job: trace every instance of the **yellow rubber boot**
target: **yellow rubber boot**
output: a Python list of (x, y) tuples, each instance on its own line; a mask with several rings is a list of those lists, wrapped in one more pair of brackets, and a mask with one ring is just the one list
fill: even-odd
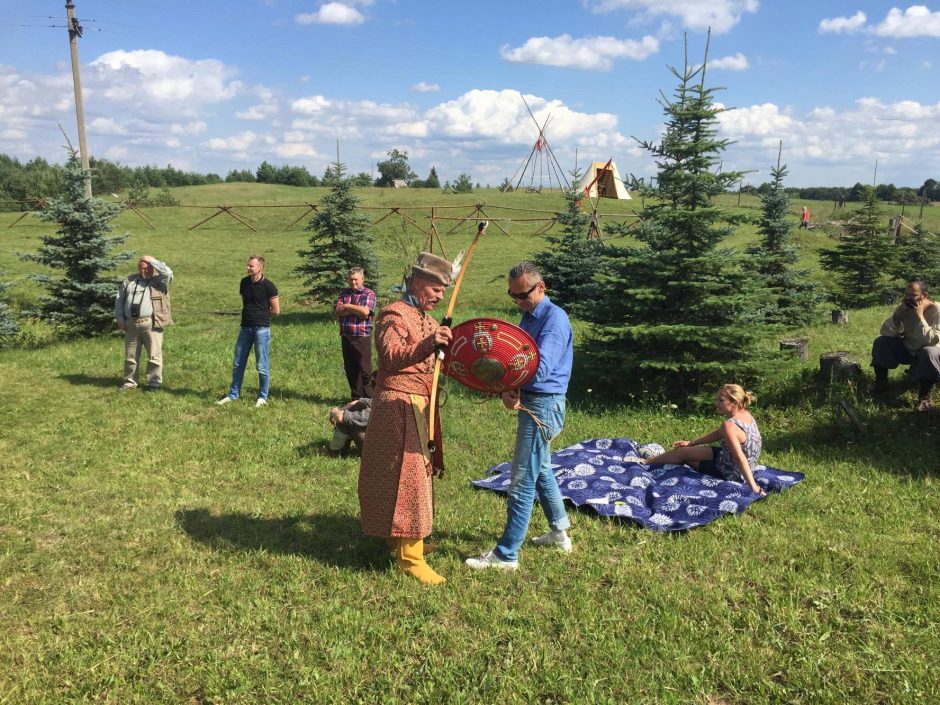
[[(423, 555), (426, 556), (437, 550), (438, 546), (436, 544), (428, 542), (423, 542)], [(393, 537), (389, 537), (385, 539), (389, 550), (393, 553), (397, 552), (397, 539)]]
[(435, 572), (424, 560), (423, 539), (401, 538), (396, 538), (397, 543), (395, 555), (397, 568), (401, 571), (414, 577), (424, 584), (434, 585), (443, 584), (447, 580)]

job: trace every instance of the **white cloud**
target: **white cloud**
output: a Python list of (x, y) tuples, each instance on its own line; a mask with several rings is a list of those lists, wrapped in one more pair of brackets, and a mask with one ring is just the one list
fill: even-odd
[(818, 26), (819, 33), (844, 33), (851, 34), (863, 28), (867, 19), (864, 12), (859, 11), (851, 17), (840, 17), (825, 19), (821, 20)]
[(521, 47), (513, 48), (504, 45), (500, 51), (502, 58), (510, 62), (525, 63), (603, 71), (611, 71), (615, 59), (627, 58), (637, 60), (642, 60), (659, 51), (659, 42), (656, 38), (648, 35), (639, 40), (622, 40), (611, 37), (590, 37), (574, 39), (566, 33), (557, 37), (531, 37)]
[(260, 140), (260, 136), (252, 131), (249, 130), (233, 136), (225, 138), (212, 138), (203, 142), (202, 146), (208, 150), (220, 152), (245, 152)]
[(415, 92), (425, 93), (428, 92), (439, 92), (441, 89), (439, 85), (435, 83), (427, 83), (422, 81), (418, 83), (411, 86), (411, 90)]
[(405, 104), (395, 105), (368, 100), (354, 101), (332, 101), (320, 95), (295, 100), (291, 105), (291, 111), (296, 114), (312, 116), (317, 116), (325, 121), (354, 117), (363, 121), (376, 121), (401, 120), (413, 117), (415, 113), (414, 109)]
[(823, 105), (798, 118), (771, 103), (729, 110), (719, 114), (722, 136), (736, 141), (727, 154), (726, 165), (732, 169), (760, 168), (775, 161), (778, 141), (783, 139), (784, 161), (799, 165), (804, 174), (820, 168), (830, 183), (852, 183), (869, 175), (875, 158), (888, 171), (894, 172), (894, 182), (906, 183), (904, 174), (916, 174), (912, 180), (940, 169), (940, 137), (933, 128), (940, 119), (940, 102), (928, 104), (907, 100), (890, 103), (874, 97), (858, 99), (853, 106), (843, 111)]
[(268, 104), (258, 104), (250, 107), (244, 111), (238, 111), (235, 114), (238, 119), (256, 121), (268, 119), (277, 114), (279, 109), (277, 104), (270, 103)]
[(0, 64), (0, 121), (7, 129), (27, 129), (33, 126), (37, 120), (62, 120), (73, 108), (71, 75), (64, 72), (56, 75), (29, 74), (20, 72), (12, 66)]
[(312, 145), (306, 142), (286, 142), (276, 146), (274, 152), (280, 157), (287, 159), (312, 158), (319, 158), (319, 154)]
[(203, 133), (207, 130), (207, 125), (205, 121), (197, 120), (185, 124), (177, 123), (173, 123), (170, 127), (171, 133), (177, 135), (195, 135)]
[(312, 97), (295, 100), (291, 105), (291, 112), (303, 114), (316, 114), (321, 112), (330, 107), (332, 103), (322, 95), (318, 95)]
[[(640, 12), (640, 20), (649, 20), (663, 16), (679, 17), (684, 27), (697, 31), (706, 31), (709, 27), (714, 34), (721, 34), (729, 31), (740, 22), (744, 13), (756, 13), (759, 7), (759, 0), (594, 0), (594, 9), (598, 12), (608, 12), (622, 10)], [(585, 0), (588, 4), (592, 0)]]
[[(523, 103), (521, 94), (515, 90), (477, 90), (469, 91), (455, 100), (443, 103), (427, 111), (423, 119), (428, 134), (442, 137), (492, 141), (500, 143), (532, 144), (538, 133)], [(551, 122), (547, 132), (551, 139), (561, 141), (584, 135), (610, 134), (619, 143), (627, 141), (616, 131), (617, 117), (610, 113), (579, 113), (557, 100), (549, 100), (528, 94), (525, 98), (541, 126), (551, 114)]]
[(130, 105), (150, 115), (197, 115), (203, 106), (229, 100), (243, 89), (241, 82), (233, 80), (236, 70), (215, 59), (192, 60), (155, 50), (118, 51), (105, 53), (92, 62), (86, 75), (89, 95), (99, 95), (115, 104)]
[(365, 18), (357, 9), (347, 4), (336, 2), (330, 2), (321, 6), (316, 12), (296, 15), (294, 20), (300, 25), (315, 24), (357, 25), (364, 22)]
[(781, 113), (777, 105), (770, 103), (765, 103), (747, 108), (730, 109), (719, 113), (719, 121), (722, 127), (722, 133), (726, 131), (733, 139), (740, 135), (752, 135), (771, 136), (786, 133), (794, 122), (791, 117)]
[(749, 63), (746, 56), (739, 52), (733, 55), (720, 58), (708, 62), (708, 67), (712, 69), (720, 69), (734, 71), (743, 71), (749, 69)]
[(923, 5), (912, 5), (902, 12), (899, 8), (892, 8), (882, 22), (871, 29), (873, 34), (880, 36), (899, 38), (920, 37), (940, 37), (940, 11), (933, 12)]
[(88, 124), (88, 132), (106, 135), (123, 135), (127, 133), (127, 128), (112, 118), (95, 117)]
[(876, 62), (860, 61), (858, 67), (860, 71), (864, 71), (873, 70), (876, 72), (883, 72), (887, 64), (887, 62), (883, 59)]

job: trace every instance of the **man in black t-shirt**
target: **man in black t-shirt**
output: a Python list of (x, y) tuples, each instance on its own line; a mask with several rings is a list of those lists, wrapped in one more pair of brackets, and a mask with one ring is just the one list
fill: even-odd
[(248, 356), (253, 346), (255, 351), (256, 365), (259, 377), (259, 389), (255, 407), (264, 406), (267, 402), (270, 384), (269, 380), (270, 316), (280, 314), (278, 291), (275, 285), (263, 275), (265, 262), (264, 257), (253, 255), (247, 261), (247, 276), (241, 280), (239, 290), (243, 303), (240, 332), (235, 347), (231, 387), (227, 395), (215, 403), (219, 405), (224, 405), (239, 398)]

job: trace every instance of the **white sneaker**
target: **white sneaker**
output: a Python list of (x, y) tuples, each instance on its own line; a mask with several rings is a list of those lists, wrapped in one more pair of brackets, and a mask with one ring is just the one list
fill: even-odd
[(264, 406), (267, 404), (267, 400), (264, 398), (258, 398), (256, 401), (255, 406), (256, 408)]
[(534, 545), (541, 546), (554, 546), (563, 552), (568, 553), (572, 552), (572, 541), (565, 531), (550, 531), (542, 535), (532, 538), (531, 541)]
[(489, 550), (478, 557), (465, 559), (465, 563), (471, 568), (477, 570), (492, 568), (515, 571), (518, 567), (518, 561), (514, 560), (510, 561), (501, 559), (495, 555), (494, 550)]
[(228, 396), (226, 396), (222, 398), (215, 402), (215, 404), (221, 406), (229, 403), (235, 401), (232, 397)]

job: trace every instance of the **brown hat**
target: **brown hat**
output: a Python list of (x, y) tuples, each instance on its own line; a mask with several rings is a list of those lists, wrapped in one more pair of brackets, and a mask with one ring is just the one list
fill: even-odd
[(424, 278), (434, 281), (445, 286), (450, 286), (453, 282), (453, 266), (451, 262), (443, 258), (428, 252), (423, 252), (418, 255), (416, 262), (411, 269), (411, 276), (417, 275)]

